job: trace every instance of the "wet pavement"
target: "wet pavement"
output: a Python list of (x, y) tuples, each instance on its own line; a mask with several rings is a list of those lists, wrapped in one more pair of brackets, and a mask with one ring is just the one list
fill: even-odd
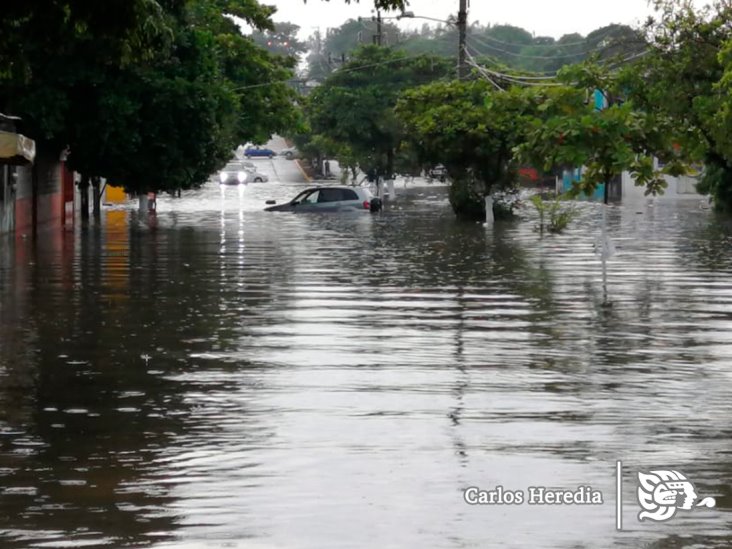
[[(609, 208), (607, 224), (617, 250), (604, 269), (593, 248), (599, 230), (600, 206), (587, 204), (566, 235), (540, 237), (532, 219), (489, 227), (454, 222), (443, 189), (424, 186), (401, 194), (382, 214), (299, 215), (262, 212), (266, 199), (288, 200), (306, 185), (283, 173), (293, 164), (279, 159), (255, 161), (273, 176), (273, 182), (221, 190), (215, 183), (179, 198), (161, 197), (155, 218), (143, 219), (129, 206), (106, 209), (102, 226), (65, 234), (47, 233), (39, 242), (3, 240), (0, 250), (0, 547), (238, 547), (317, 548), (404, 547), (661, 548), (730, 547), (732, 330), (732, 231), (693, 200)], [(680, 470), (693, 482), (700, 497), (715, 496), (717, 507), (681, 510), (668, 522), (638, 521), (636, 472), (661, 468)], [(467, 505), (462, 492), (471, 485), (488, 491), (499, 485), (516, 492), (539, 486), (572, 489), (585, 485), (602, 493), (602, 505)], [(616, 530), (616, 461), (623, 461), (623, 530)]]

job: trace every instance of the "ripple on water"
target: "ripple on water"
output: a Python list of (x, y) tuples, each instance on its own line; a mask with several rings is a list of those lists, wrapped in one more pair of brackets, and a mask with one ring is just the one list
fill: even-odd
[[(302, 186), (278, 183), (229, 192), (207, 186), (184, 199), (164, 198), (154, 222), (138, 219), (129, 209), (109, 210), (102, 230), (84, 231), (57, 245), (49, 238), (35, 253), (0, 263), (0, 391), (0, 454), (2, 543), (9, 546), (328, 547), (729, 547), (729, 441), (732, 273), (729, 230), (690, 202), (656, 202), (653, 207), (609, 208), (606, 225), (617, 252), (604, 266), (593, 250), (601, 222), (598, 205), (582, 205), (580, 219), (563, 235), (538, 235), (534, 219), (491, 227), (455, 223), (443, 198), (399, 197), (401, 207), (376, 216), (274, 215), (259, 211), (265, 199), (292, 197)], [(636, 522), (634, 473), (655, 467), (675, 467), (695, 482), (700, 495), (718, 497), (718, 509), (693, 511), (657, 528)], [(467, 506), (461, 498), (464, 487), (518, 489), (539, 485), (573, 488), (588, 484), (604, 493), (601, 506)], [(625, 532), (615, 532), (614, 472), (616, 459), (625, 463)], [(262, 169), (278, 170), (280, 165), (263, 160)]]

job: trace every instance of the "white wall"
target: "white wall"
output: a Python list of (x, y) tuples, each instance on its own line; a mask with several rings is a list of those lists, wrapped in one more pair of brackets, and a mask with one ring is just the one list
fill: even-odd
[[(704, 196), (697, 192), (695, 186), (698, 179), (687, 176), (675, 177), (669, 176), (665, 176), (668, 186), (663, 195), (659, 195), (655, 197), (656, 200), (673, 199), (681, 199), (685, 198), (698, 199)], [(622, 202), (640, 202), (649, 199), (644, 194), (646, 188), (636, 186), (629, 172), (623, 172), (622, 177)]]

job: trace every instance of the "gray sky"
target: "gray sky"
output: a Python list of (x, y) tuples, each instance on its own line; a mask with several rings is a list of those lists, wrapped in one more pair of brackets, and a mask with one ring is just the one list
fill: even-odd
[[(612, 23), (633, 24), (641, 21), (652, 12), (645, 0), (614, 0), (598, 3), (585, 0), (469, 0), (468, 22), (478, 21), (482, 24), (513, 24), (539, 35), (558, 37), (564, 34), (576, 32), (584, 35), (602, 26)], [(358, 3), (346, 4), (344, 0), (308, 0), (306, 5), (302, 0), (260, 0), (262, 4), (274, 5), (279, 9), (274, 21), (289, 21), (301, 26), (301, 37), (309, 36), (318, 26), (323, 30), (329, 27), (337, 27), (349, 18), (372, 17), (373, 1), (363, 0)], [(460, 0), (411, 0), (408, 10), (418, 15), (444, 19), (457, 13)], [(420, 28), (425, 20), (415, 20), (411, 22), (401, 22), (400, 26)], [(382, 16), (397, 15), (382, 12)]]

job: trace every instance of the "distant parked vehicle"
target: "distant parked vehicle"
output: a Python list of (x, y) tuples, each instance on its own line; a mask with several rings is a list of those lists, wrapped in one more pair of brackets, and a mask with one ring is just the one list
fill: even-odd
[[(306, 189), (289, 202), (278, 205), (272, 205), (264, 209), (268, 211), (313, 212), (365, 211), (376, 212), (381, 210), (381, 200), (373, 196), (368, 189), (360, 187), (336, 186), (319, 186)], [(274, 204), (274, 201), (268, 201), (267, 204)]]
[(441, 182), (445, 182), (447, 177), (447, 170), (443, 165), (439, 164), (429, 169), (427, 173), (427, 177), (431, 179), (436, 179)]
[(296, 158), (300, 158), (300, 154), (296, 147), (291, 147), (280, 150), (279, 156), (283, 156), (288, 160), (292, 160)]
[(247, 169), (248, 177), (248, 181), (255, 182), (255, 183), (260, 182), (268, 182), (269, 178), (267, 175), (260, 172), (255, 169)]
[(218, 174), (220, 184), (225, 185), (234, 185), (245, 184), (249, 182), (265, 182), (269, 180), (268, 176), (257, 171), (252, 163), (243, 161), (231, 161)]
[(258, 157), (266, 157), (271, 158), (275, 156), (276, 154), (272, 149), (256, 146), (254, 147), (249, 147), (245, 149), (244, 154), (245, 158)]

